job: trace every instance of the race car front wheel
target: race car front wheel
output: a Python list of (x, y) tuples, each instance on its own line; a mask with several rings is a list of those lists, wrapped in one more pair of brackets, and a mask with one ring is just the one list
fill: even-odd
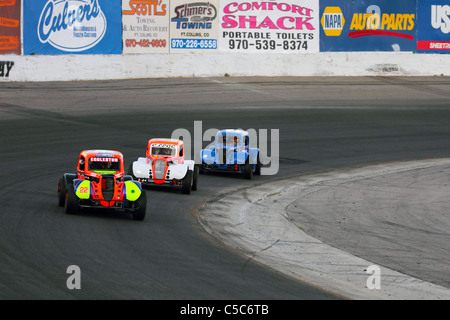
[(133, 211), (132, 214), (134, 220), (136, 220), (140, 221), (144, 220), (146, 214), (147, 202), (147, 196), (144, 190), (143, 189), (140, 197), (139, 197), (137, 201), (139, 204), (139, 208)]
[(74, 190), (73, 184), (68, 184), (66, 187), (66, 191), (65, 208), (65, 212), (68, 214), (75, 214), (78, 210), (78, 200)]
[(64, 178), (62, 178), (59, 180), (58, 187), (58, 194), (57, 192), (58, 198), (58, 204), (61, 208), (62, 207), (65, 205), (66, 193), (66, 187)]

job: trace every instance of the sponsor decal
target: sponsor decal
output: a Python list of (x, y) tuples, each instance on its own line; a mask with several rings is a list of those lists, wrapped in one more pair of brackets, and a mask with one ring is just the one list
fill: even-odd
[(13, 0), (0, 0), (0, 54), (21, 54), (20, 31), (20, 23), (21, 1)]
[(170, 46), (171, 52), (198, 52), (213, 51), (218, 49), (218, 12), (219, 0), (189, 2), (185, 0), (171, 1), (170, 30), (171, 35)]
[(122, 0), (123, 40), (124, 53), (169, 53), (169, 0)]
[(107, 26), (107, 22), (105, 17), (97, 0), (49, 0), (42, 10), (38, 24), (38, 32), (39, 40), (43, 43), (48, 43), (59, 50), (66, 51), (82, 51), (91, 48), (101, 41), (106, 32)]
[(415, 35), (400, 32), (405, 30), (410, 31), (414, 29), (415, 25), (415, 14), (393, 13), (382, 13), (380, 7), (375, 5), (369, 6), (366, 13), (354, 13), (352, 19), (350, 28), (351, 32), (347, 36), (353, 38), (367, 36), (385, 36), (398, 37), (413, 40)]
[(14, 66), (14, 62), (12, 61), (0, 61), (0, 77), (9, 77), (10, 72), (13, 66)]
[(321, 20), (321, 24), (326, 36), (340, 36), (342, 31), (345, 24), (345, 20), (344, 16), (340, 7), (334, 6), (336, 7), (326, 7), (323, 13)]
[(418, 0), (418, 25), (419, 23), (417, 45), (418, 52), (427, 52), (450, 53), (450, 6), (448, 5), (448, 1), (442, 0), (432, 0), (426, 1), (422, 0)]
[(101, 158), (95, 157), (97, 158), (90, 158), (90, 161), (93, 162), (119, 162), (119, 159), (115, 158)]
[(23, 31), (24, 39), (23, 44), (24, 54), (66, 54), (70, 53), (79, 54), (122, 54), (122, 15), (121, 0), (22, 0), (24, 4), (23, 9)]
[(368, 2), (361, 0), (321, 0), (320, 4), (321, 16), (321, 32), (320, 51), (411, 51), (415, 50), (416, 44), (416, 0), (406, 0), (401, 2), (385, 0), (372, 0)]
[(232, 0), (222, 0), (221, 5), (221, 39), (220, 47), (221, 51), (244, 52), (319, 52), (319, 21), (318, 17), (319, 11), (318, 1), (306, 0), (296, 1), (292, 0), (274, 1), (248, 1), (239, 2)]

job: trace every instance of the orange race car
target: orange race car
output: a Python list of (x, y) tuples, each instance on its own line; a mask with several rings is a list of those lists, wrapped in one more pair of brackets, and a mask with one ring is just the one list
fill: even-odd
[(59, 206), (64, 206), (66, 213), (71, 214), (76, 213), (78, 209), (89, 208), (101, 208), (118, 209), (131, 212), (135, 220), (143, 220), (146, 214), (147, 200), (146, 193), (142, 189), (141, 183), (124, 174), (124, 161), (123, 156), (119, 151), (103, 150), (85, 150), (80, 153), (77, 168), (77, 173), (65, 173), (58, 183), (58, 200)]
[(141, 182), (145, 185), (163, 185), (180, 187), (185, 194), (190, 194), (191, 190), (197, 190), (199, 174), (199, 168), (195, 164), (194, 160), (185, 160), (185, 151), (183, 140), (154, 138), (147, 142), (146, 157), (140, 157), (130, 165), (127, 173), (137, 180)]

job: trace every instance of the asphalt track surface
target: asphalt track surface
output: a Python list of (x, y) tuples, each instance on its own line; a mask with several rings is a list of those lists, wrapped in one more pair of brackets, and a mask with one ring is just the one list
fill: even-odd
[[(445, 157), (450, 157), (450, 79), (445, 77), (265, 78), (235, 78), (158, 79), (86, 82), (3, 83), (0, 87), (0, 264), (2, 272), (0, 279), (0, 299), (318, 299), (333, 299), (340, 298), (327, 291), (296, 280), (248, 259), (219, 241), (204, 230), (197, 220), (197, 209), (210, 199), (237, 189), (289, 177), (386, 162)], [(56, 189), (58, 179), (65, 172), (73, 172), (80, 150), (98, 148), (119, 150), (124, 154), (126, 165), (145, 153), (146, 142), (153, 137), (168, 137), (176, 128), (185, 128), (193, 132), (194, 121), (202, 121), (203, 131), (209, 128), (280, 129), (280, 168), (277, 175), (256, 177), (250, 181), (231, 175), (201, 175), (198, 190), (189, 196), (173, 190), (146, 188), (149, 201), (146, 219), (142, 223), (120, 213), (86, 212), (68, 216), (57, 206)], [(66, 287), (67, 269), (72, 264), (81, 268), (81, 290), (70, 290)], [(374, 253), (379, 262), (383, 257), (378, 254), (384, 248), (377, 248)]]

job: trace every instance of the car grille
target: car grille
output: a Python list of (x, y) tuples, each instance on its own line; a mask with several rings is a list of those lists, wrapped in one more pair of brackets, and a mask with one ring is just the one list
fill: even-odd
[(163, 160), (156, 160), (155, 163), (155, 167), (154, 178), (159, 180), (164, 179), (165, 170), (166, 166), (166, 162)]
[(114, 193), (114, 177), (102, 177), (102, 192), (104, 200), (112, 200)]

